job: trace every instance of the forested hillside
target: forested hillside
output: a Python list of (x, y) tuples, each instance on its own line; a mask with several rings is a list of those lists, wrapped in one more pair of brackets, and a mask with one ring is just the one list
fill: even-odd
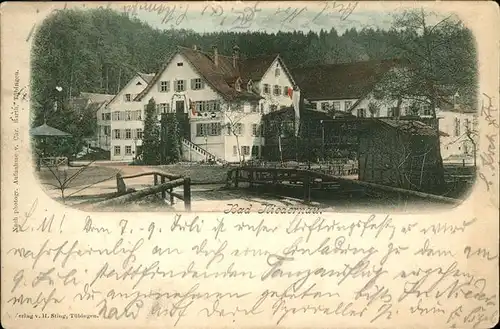
[[(419, 43), (426, 35), (412, 34), (413, 27), (397, 26), (389, 31), (366, 29), (357, 30), (353, 28), (340, 34), (333, 28), (316, 33), (290, 32), (269, 33), (255, 32), (220, 32), (201, 35), (192, 31), (182, 30), (157, 30), (138, 20), (110, 10), (99, 9), (86, 11), (66, 10), (55, 13), (41, 25), (35, 37), (32, 55), (32, 88), (31, 93), (35, 115), (53, 107), (54, 99), (65, 100), (82, 92), (116, 93), (137, 72), (154, 73), (178, 45), (190, 47), (195, 44), (208, 52), (214, 44), (218, 47), (220, 53), (230, 54), (234, 43), (240, 46), (242, 56), (252, 57), (263, 54), (280, 53), (289, 67), (308, 65), (413, 56), (413, 60), (418, 61), (418, 56), (433, 56), (432, 72), (435, 85), (446, 85), (446, 91), (456, 89), (469, 94), (474, 93), (476, 80), (475, 46), (471, 32), (459, 24), (450, 29), (448, 25), (433, 30), (433, 38), (442, 37), (449, 42), (432, 54), (418, 51), (422, 48)], [(36, 122), (40, 124), (41, 116), (36, 115)], [(62, 87), (62, 93), (56, 90), (56, 86)]]

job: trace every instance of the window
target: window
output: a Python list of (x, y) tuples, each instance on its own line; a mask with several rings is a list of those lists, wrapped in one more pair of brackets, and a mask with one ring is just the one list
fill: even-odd
[(142, 139), (143, 137), (143, 132), (142, 128), (138, 128), (137, 127), (136, 132), (137, 139)]
[(131, 94), (125, 94), (125, 100), (126, 102), (130, 102), (131, 100)]
[(212, 123), (208, 124), (209, 131), (208, 132), (210, 136), (216, 136), (220, 135), (221, 129), (221, 124), (219, 123)]
[(132, 155), (132, 147), (130, 145), (126, 145), (128, 146), (125, 146), (125, 155)]
[(255, 145), (253, 146), (252, 147), (252, 156), (258, 156), (259, 154), (259, 146)]
[(102, 113), (102, 120), (105, 120), (105, 113)]
[(160, 84), (160, 92), (168, 92), (170, 89), (170, 81), (161, 81)]
[(234, 133), (237, 135), (242, 135), (243, 133), (244, 127), (242, 123), (236, 123), (233, 128)]
[(136, 120), (142, 120), (142, 112), (141, 110), (137, 110), (136, 113)]
[(159, 112), (158, 114), (164, 113), (168, 113), (170, 109), (170, 104), (166, 103), (160, 103), (159, 106)]
[(248, 146), (243, 146), (242, 145), (241, 150), (242, 155), (250, 155), (250, 147)]
[(221, 133), (222, 128), (220, 122), (213, 122), (211, 123), (200, 123), (196, 125), (196, 130), (197, 136), (219, 136)]
[(326, 111), (328, 111), (329, 104), (327, 103), (329, 102), (321, 102), (321, 110)]
[(281, 90), (280, 86), (276, 85), (274, 85), (273, 92), (273, 93), (275, 96), (279, 96), (281, 94)]
[(220, 101), (214, 100), (212, 101), (196, 101), (194, 102), (194, 106), (197, 112), (221, 111), (220, 110)]
[(105, 120), (111, 120), (111, 113), (105, 113)]
[(284, 96), (288, 96), (288, 89), (289, 87), (288, 86), (284, 86), (283, 89), (283, 94)]
[(431, 116), (431, 110), (429, 106), (426, 106), (423, 111), (423, 115), (426, 116)]
[(120, 111), (114, 111), (113, 114), (113, 121), (117, 121), (121, 120)]
[(117, 129), (112, 130), (114, 131), (113, 135), (114, 139), (120, 139), (121, 137), (120, 131), (121, 130)]
[(132, 138), (132, 134), (131, 129), (125, 129), (125, 139), (130, 139)]
[(120, 155), (121, 151), (121, 147), (119, 146), (114, 146), (114, 155)]
[(109, 126), (105, 126), (103, 127), (104, 129), (104, 135), (106, 136), (110, 136), (111, 131), (111, 127)]
[(198, 90), (203, 89), (204, 85), (203, 86), (203, 82), (201, 78), (197, 78), (195, 79), (191, 79), (191, 89), (194, 90)]
[(366, 110), (362, 108), (360, 109), (358, 109), (357, 112), (357, 116), (361, 118), (367, 117), (366, 116)]
[(347, 111), (351, 108), (352, 104), (352, 101), (345, 101), (345, 111)]
[(258, 113), (258, 105), (257, 103), (253, 103), (252, 105), (251, 103), (251, 112), (256, 113)]
[(175, 82), (175, 91), (179, 92), (184, 91), (185, 91), (185, 80), (178, 80), (176, 81)]
[(125, 120), (128, 121), (132, 120), (132, 116), (131, 111), (125, 111)]
[(252, 124), (252, 136), (260, 136), (260, 132), (261, 130), (259, 124)]
[(459, 136), (460, 134), (460, 120), (459, 118), (455, 118), (455, 132), (454, 130), (455, 136)]
[(333, 102), (333, 109), (336, 111), (340, 111), (340, 102), (336, 101), (337, 102)]
[(238, 154), (238, 149), (236, 145), (234, 145), (233, 148), (233, 156), (237, 156)]
[(269, 94), (270, 92), (270, 88), (269, 84), (264, 84), (264, 94)]
[(280, 69), (278, 66), (275, 70), (275, 76), (278, 77), (279, 77), (281, 72), (280, 73)]
[(178, 62), (177, 65), (178, 66), (183, 66), (183, 63), (182, 62)]

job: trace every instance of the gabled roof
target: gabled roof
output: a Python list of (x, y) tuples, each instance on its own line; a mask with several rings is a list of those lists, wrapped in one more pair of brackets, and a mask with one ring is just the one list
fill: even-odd
[(146, 87), (144, 88), (147, 88), (155, 75), (156, 74), (146, 74), (138, 72), (137, 72), (135, 76), (129, 80), (129, 82), (115, 95), (114, 96), (107, 104), (110, 104), (115, 101), (115, 100), (122, 92), (125, 88), (129, 86), (132, 81), (136, 78), (139, 77), (144, 81), (146, 82)]
[(101, 103), (110, 101), (115, 95), (109, 94), (89, 93), (85, 92), (81, 92), (80, 95), (81, 98), (85, 98), (89, 100), (93, 103)]
[(291, 72), (305, 97), (311, 100), (344, 99), (357, 99), (365, 97), (368, 92), (372, 90), (374, 86), (385, 73), (399, 64), (399, 60), (386, 60), (382, 61), (371, 61), (357, 62), (342, 64), (333, 64), (294, 68)]
[(116, 95), (107, 94), (91, 93), (85, 92), (81, 92), (79, 96), (71, 100), (71, 104), (73, 108), (84, 109), (89, 109), (94, 112), (100, 109), (104, 105), (108, 103)]
[[(403, 132), (411, 135), (426, 136), (436, 136), (436, 130), (432, 127), (422, 122), (415, 120), (392, 119), (388, 119), (384, 118), (385, 119), (376, 119), (382, 122), (391, 127), (399, 130)], [(440, 132), (440, 135), (443, 136), (444, 132)]]
[(250, 80), (257, 81), (261, 80), (264, 74), (267, 72), (271, 65), (278, 56), (278, 54), (274, 54), (272, 55), (268, 55), (245, 59), (241, 62), (240, 67), (240, 74), (243, 80), (248, 81)]
[[(215, 63), (213, 54), (206, 53), (202, 51), (179, 46), (177, 52), (173, 54), (149, 83), (147, 87), (134, 99), (141, 100), (151, 89), (157, 82), (176, 54), (182, 55), (205, 80), (211, 87), (223, 97), (228, 100), (244, 99), (257, 100), (262, 98), (261, 96), (247, 91), (245, 87), (238, 91), (234, 88), (234, 83), (238, 78), (242, 78), (242, 83), (245, 84), (251, 80), (256, 81), (261, 79), (275, 59), (280, 60), (283, 67), (287, 70), (285, 65), (278, 55), (266, 56), (244, 59), (238, 59), (234, 68), (232, 56), (218, 55), (218, 64)], [(289, 73), (290, 78), (293, 79)]]
[(138, 74), (145, 82), (149, 84), (151, 82), (155, 75), (154, 73), (148, 74), (138, 72)]

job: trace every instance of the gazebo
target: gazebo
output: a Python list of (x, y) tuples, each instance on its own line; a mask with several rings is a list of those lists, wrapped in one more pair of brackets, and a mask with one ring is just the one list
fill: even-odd
[[(30, 130), (30, 134), (35, 140), (39, 140), (45, 142), (49, 138), (68, 138), (73, 135), (50, 126), (45, 123), (41, 125)], [(45, 154), (45, 148), (43, 147), (41, 151), (41, 154), (37, 154), (38, 158), (37, 159), (37, 170), (40, 170), (41, 164), (41, 159)], [(57, 161), (57, 157), (55, 160)]]

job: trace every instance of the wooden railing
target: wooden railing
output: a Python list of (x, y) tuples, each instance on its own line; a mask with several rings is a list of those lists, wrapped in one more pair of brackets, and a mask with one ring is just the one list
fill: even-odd
[[(168, 193), (171, 206), (174, 204), (174, 197), (184, 201), (186, 211), (190, 211), (191, 207), (191, 178), (178, 175), (174, 175), (162, 172), (153, 171), (150, 172), (126, 176), (122, 176), (119, 172), (116, 176), (117, 188), (117, 193), (121, 196), (104, 201), (102, 204), (110, 204), (127, 202), (139, 199), (149, 195), (161, 193), (162, 199), (166, 199)], [(153, 176), (153, 185), (154, 186), (137, 191), (128, 191), (124, 180), (143, 176)], [(182, 186), (183, 188), (183, 194), (175, 193), (173, 189)]]
[(454, 204), (459, 204), (462, 200), (410, 190), (344, 178), (326, 173), (313, 170), (290, 168), (256, 167), (242, 166), (228, 170), (227, 177), (226, 186), (238, 188), (240, 182), (248, 183), (250, 187), (257, 185), (286, 186), (284, 185), (300, 187), (303, 191), (303, 199), (305, 203), (311, 202), (311, 190), (322, 190), (330, 188), (333, 186), (349, 193), (358, 189), (375, 191), (382, 194), (389, 195), (396, 195), (417, 198), (441, 203)]
[(219, 161), (217, 162), (225, 163), (226, 161), (220, 158), (213, 154), (202, 148), (196, 144), (186, 139), (182, 139), (182, 142), (188, 147), (194, 150), (200, 154), (204, 156), (208, 159), (210, 159), (214, 161)]

